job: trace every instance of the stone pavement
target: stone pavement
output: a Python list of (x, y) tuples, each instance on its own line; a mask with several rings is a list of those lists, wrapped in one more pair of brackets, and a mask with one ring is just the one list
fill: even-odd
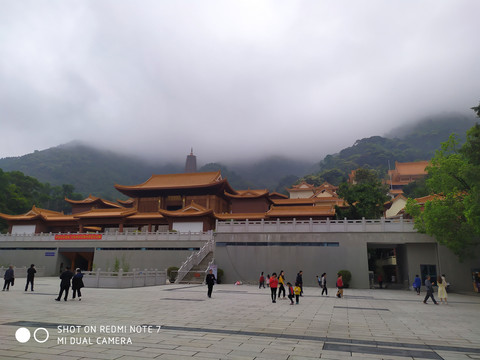
[(276, 304), (270, 303), (270, 289), (259, 289), (255, 286), (215, 285), (212, 299), (206, 297), (206, 285), (174, 285), (129, 289), (83, 289), (82, 301), (53, 301), (58, 294), (59, 278), (36, 278), (35, 292), (23, 292), (25, 279), (16, 279), (16, 284), (10, 291), (0, 293), (0, 359), (123, 359), (274, 359), (278, 360), (311, 359), (480, 359), (480, 296), (471, 295), (449, 294), (449, 305), (422, 304), (423, 297), (412, 292), (397, 290), (366, 290), (346, 289), (344, 299), (334, 298), (335, 288), (329, 289), (329, 297), (320, 297), (320, 288), (306, 288), (299, 305), (290, 306), (288, 300), (278, 300)]

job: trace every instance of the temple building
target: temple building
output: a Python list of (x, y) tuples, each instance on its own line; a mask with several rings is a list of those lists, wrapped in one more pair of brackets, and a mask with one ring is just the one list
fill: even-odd
[(130, 232), (165, 232), (169, 231), (198, 233), (215, 229), (216, 220), (273, 220), (277, 219), (288, 220), (320, 220), (333, 219), (335, 215), (335, 205), (342, 206), (344, 201), (336, 195), (336, 187), (326, 183), (318, 187), (311, 186), (311, 197), (288, 198), (284, 195), (270, 192), (266, 189), (234, 190), (218, 170), (217, 172), (192, 172), (176, 174), (153, 175), (144, 183), (136, 185), (115, 185), (116, 190), (129, 198), (127, 200), (109, 201), (90, 195), (82, 200), (65, 199), (72, 207), (72, 214), (65, 214), (34, 207), (24, 215), (0, 214), (9, 224), (8, 232), (14, 234), (39, 233)]
[(388, 178), (383, 182), (389, 186), (389, 193), (394, 197), (398, 195), (403, 193), (403, 187), (414, 181), (419, 180), (423, 178), (427, 175), (426, 167), (430, 165), (429, 161), (425, 161), (411, 162), (401, 163), (397, 161), (395, 163), (395, 169), (388, 171)]

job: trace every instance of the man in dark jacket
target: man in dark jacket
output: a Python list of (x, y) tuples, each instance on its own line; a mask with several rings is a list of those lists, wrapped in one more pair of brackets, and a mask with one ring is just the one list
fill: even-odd
[(73, 294), (72, 299), (75, 299), (76, 295), (77, 293), (78, 295), (78, 300), (81, 301), (81, 296), (82, 296), (81, 292), (81, 288), (85, 287), (84, 286), (83, 279), (83, 275), (80, 268), (76, 268), (76, 273), (73, 277), (72, 280), (72, 288)]
[(31, 287), (31, 291), (35, 291), (33, 289), (34, 283), (34, 279), (36, 271), (34, 263), (33, 265), (32, 263), (30, 267), (27, 271), (27, 282), (25, 287), (25, 291), (27, 291), (29, 283), (30, 283)]
[(427, 304), (427, 300), (430, 296), (434, 303), (434, 304), (438, 305), (438, 304), (435, 299), (433, 293), (433, 285), (431, 281), (431, 277), (429, 276), (428, 275), (425, 281), (425, 285), (426, 291), (427, 293), (423, 302), (423, 303)]
[(13, 265), (10, 265), (8, 269), (5, 271), (4, 278), (4, 286), (2, 291), (6, 291), (5, 290), (9, 291), (10, 283), (13, 287), (14, 279), (14, 274)]
[(67, 301), (69, 289), (71, 284), (71, 280), (74, 274), (70, 271), (70, 267), (66, 267), (66, 269), (60, 276), (61, 281), (60, 286), (60, 291), (58, 296), (55, 300), (59, 302), (61, 298), (64, 291), (65, 291), (65, 294), (64, 301)]
[(206, 277), (206, 283), (208, 287), (208, 292), (207, 294), (210, 299), (213, 289), (214, 284), (216, 280), (215, 276), (213, 273), (212, 269), (210, 269)]

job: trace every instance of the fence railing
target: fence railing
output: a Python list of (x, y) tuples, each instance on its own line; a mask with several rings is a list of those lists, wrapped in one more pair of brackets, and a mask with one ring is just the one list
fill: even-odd
[(207, 232), (153, 232), (138, 232), (122, 233), (118, 232), (114, 233), (110, 232), (102, 233), (49, 233), (27, 234), (0, 234), (0, 241), (73, 241), (98, 241), (98, 240), (115, 242), (122, 241), (171, 241), (173, 242), (191, 240), (207, 241), (213, 238), (213, 234), (212, 230)]
[[(14, 269), (14, 274), (15, 278), (26, 278), (27, 276), (27, 271), (30, 266), (26, 267), (28, 266), (18, 267), (14, 266), (13, 271)], [(45, 276), (45, 267), (43, 266), (36, 266), (35, 268), (37, 272), (35, 273), (35, 277), (41, 277)], [(8, 267), (1, 266), (0, 269), (0, 273), (3, 277), (3, 275), (8, 268)]]
[(199, 251), (191, 254), (187, 259), (181, 266), (178, 271), (177, 277), (175, 283), (177, 284), (183, 280), (185, 276), (189, 273), (192, 268), (200, 263), (208, 254), (214, 250), (215, 246), (215, 243), (212, 237), (212, 239), (206, 242)]
[(166, 285), (167, 275), (165, 270), (160, 271), (156, 269), (154, 270), (136, 270), (125, 272), (121, 269), (117, 272), (103, 271), (99, 270), (84, 273), (83, 280), (85, 287), (100, 288), (127, 288), (151, 286), (162, 285)]
[(298, 220), (284, 221), (279, 219), (272, 221), (267, 221), (263, 220), (257, 221), (237, 221), (233, 220), (216, 222), (216, 230), (218, 233), (245, 232), (417, 232), (414, 228), (414, 221), (410, 219), (388, 219), (383, 218), (371, 220), (364, 219), (358, 220), (311, 220)]

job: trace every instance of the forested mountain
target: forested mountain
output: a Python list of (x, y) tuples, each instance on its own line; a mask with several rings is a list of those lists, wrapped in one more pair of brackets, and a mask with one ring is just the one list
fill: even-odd
[[(86, 197), (90, 194), (112, 200), (123, 199), (123, 195), (114, 188), (114, 184), (131, 185), (142, 183), (148, 179), (152, 174), (163, 174), (184, 172), (184, 164), (156, 164), (137, 158), (94, 148), (78, 142), (71, 143), (21, 156), (0, 159), (0, 169), (7, 171), (20, 171), (39, 180), (53, 185), (72, 184), (77, 192), (82, 194)], [(286, 177), (291, 180), (285, 186), (289, 186), (307, 171), (313, 165), (294, 160), (278, 157), (274, 159), (269, 159), (250, 165), (239, 165), (230, 167), (217, 163), (211, 163), (199, 168), (199, 171), (216, 171), (221, 170), (222, 174), (235, 189), (260, 188), (267, 188), (275, 190), (279, 180)]]
[[(235, 189), (243, 189), (252, 188), (283, 192), (302, 177), (310, 183), (319, 184), (326, 180), (333, 184), (338, 184), (346, 179), (349, 171), (362, 167), (376, 169), (386, 173), (389, 165), (393, 169), (395, 161), (404, 162), (430, 159), (440, 147), (440, 143), (447, 140), (449, 135), (454, 132), (464, 141), (466, 131), (476, 122), (474, 115), (470, 117), (456, 114), (450, 114), (425, 119), (413, 125), (399, 128), (391, 132), (388, 137), (375, 136), (358, 140), (350, 147), (344, 149), (336, 154), (328, 155), (316, 165), (307, 162), (289, 159), (280, 156), (263, 159), (249, 160), (244, 163), (221, 164), (211, 163), (199, 168), (199, 171), (214, 171), (221, 170), (222, 174)], [(13, 157), (0, 159), (0, 168), (4, 171), (20, 171), (54, 187), (69, 184), (74, 185), (74, 191), (86, 197), (90, 194), (113, 200), (124, 197), (114, 188), (114, 184), (131, 185), (144, 182), (153, 174), (179, 173), (183, 171), (185, 164), (156, 164), (134, 157), (97, 149), (77, 142), (75, 142), (18, 157)]]
[(18, 170), (43, 182), (47, 182), (53, 185), (70, 184), (74, 185), (76, 191), (86, 196), (90, 194), (113, 200), (124, 197), (114, 188), (114, 184), (131, 185), (144, 182), (154, 173), (170, 173), (182, 171), (181, 166), (167, 165), (161, 166), (152, 164), (137, 158), (125, 156), (117, 153), (97, 149), (77, 142), (71, 143), (18, 157), (0, 159), (0, 167), (5, 171)]
[(333, 155), (327, 155), (319, 164), (318, 170), (311, 174), (305, 176), (301, 179), (313, 184), (320, 185), (324, 180), (337, 185), (346, 179), (351, 170), (362, 168), (374, 169), (382, 173), (386, 173), (389, 167), (393, 169), (396, 161), (401, 162), (409, 162), (423, 160), (430, 160), (434, 155), (436, 150), (440, 149), (441, 143), (446, 141), (453, 132), (457, 135), (460, 145), (465, 141), (466, 131), (474, 125), (477, 119), (473, 116), (467, 116), (456, 114), (445, 114), (434, 117), (426, 118), (415, 124), (394, 130), (387, 137), (375, 136), (358, 140), (350, 147), (344, 149)]

